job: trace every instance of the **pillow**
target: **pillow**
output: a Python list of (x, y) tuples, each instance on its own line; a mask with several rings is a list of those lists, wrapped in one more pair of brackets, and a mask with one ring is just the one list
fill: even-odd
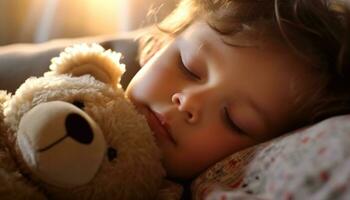
[(191, 188), (194, 200), (203, 199), (350, 199), (350, 115), (344, 115), (328, 119), (311, 126), (297, 130), (268, 142), (263, 143), (242, 151), (238, 152), (219, 162), (200, 175), (192, 184)]
[(137, 38), (144, 33), (148, 29), (139, 29), (139, 30), (112, 35), (104, 35), (88, 37), (57, 39), (42, 43), (32, 44), (13, 44), (4, 46), (0, 46), (0, 89), (6, 90), (10, 92), (15, 92), (19, 85), (30, 76), (40, 76), (47, 71), (50, 64), (50, 60), (58, 55), (65, 47), (78, 43), (99, 43), (106, 49), (111, 49), (122, 53), (123, 55), (121, 62), (125, 64), (127, 68), (127, 70), (122, 78), (121, 83), (124, 88), (126, 87), (130, 80), (139, 69), (138, 58), (138, 42)]

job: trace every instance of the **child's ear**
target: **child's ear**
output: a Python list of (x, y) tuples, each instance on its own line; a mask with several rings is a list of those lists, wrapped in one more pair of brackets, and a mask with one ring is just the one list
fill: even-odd
[(45, 73), (45, 76), (64, 74), (68, 74), (74, 76), (91, 75), (96, 79), (102, 82), (116, 86), (119, 82), (121, 77), (125, 70), (125, 65), (120, 63), (121, 54), (110, 50), (106, 50), (98, 44), (94, 43), (95, 44), (79, 44), (68, 47), (62, 52), (60, 53), (59, 57), (56, 57), (51, 60), (50, 72)]

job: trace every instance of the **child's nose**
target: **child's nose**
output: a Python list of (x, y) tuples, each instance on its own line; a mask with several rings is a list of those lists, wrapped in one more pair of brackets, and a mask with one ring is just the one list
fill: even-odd
[(175, 93), (172, 97), (172, 102), (177, 106), (178, 110), (185, 113), (186, 120), (190, 123), (196, 123), (199, 119), (199, 107), (198, 103), (194, 98), (189, 95), (186, 95), (182, 93)]

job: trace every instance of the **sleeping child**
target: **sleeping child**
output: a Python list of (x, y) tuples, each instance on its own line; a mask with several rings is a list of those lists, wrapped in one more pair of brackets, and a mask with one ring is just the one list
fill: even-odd
[(349, 74), (350, 55), (349, 51), (350, 23), (350, 13), (344, 2), (327, 0), (310, 0), (306, 1), (292, 0), (182, 0), (174, 11), (153, 30), (141, 38), (142, 44), (140, 62), (142, 67), (131, 81), (127, 89), (127, 95), (136, 106), (140, 113), (145, 115), (151, 128), (155, 133), (156, 140), (164, 155), (163, 162), (169, 178), (181, 180), (190, 180), (217, 161), (235, 152), (270, 139), (297, 128), (311, 124), (334, 115), (348, 113), (350, 109)]

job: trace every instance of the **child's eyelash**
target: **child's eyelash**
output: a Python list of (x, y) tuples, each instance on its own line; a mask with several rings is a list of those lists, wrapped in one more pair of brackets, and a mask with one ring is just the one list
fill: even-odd
[(180, 68), (185, 74), (190, 76), (190, 77), (195, 79), (196, 80), (201, 80), (200, 76), (199, 76), (193, 72), (187, 67), (186, 66), (183, 61), (181, 55), (179, 57), (179, 62)]
[(228, 124), (231, 129), (239, 133), (243, 134), (244, 132), (241, 128), (236, 125), (236, 124), (232, 119), (230, 115), (227, 107), (224, 107), (224, 119), (227, 124)]

